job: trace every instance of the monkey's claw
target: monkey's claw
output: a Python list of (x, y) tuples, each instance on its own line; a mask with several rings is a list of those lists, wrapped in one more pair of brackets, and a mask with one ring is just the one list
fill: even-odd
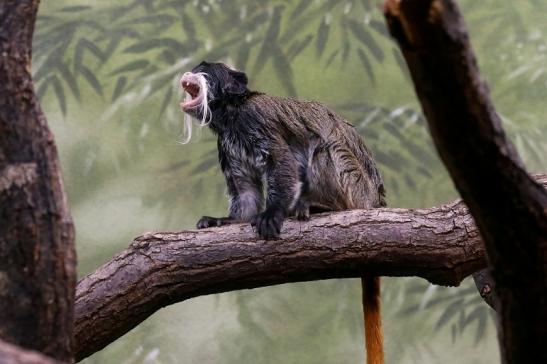
[(310, 217), (309, 210), (300, 210), (302, 211), (297, 211), (295, 214), (296, 219), (300, 221), (309, 221), (310, 219)]
[(281, 228), (283, 223), (284, 215), (282, 211), (276, 210), (267, 210), (255, 216), (251, 221), (251, 225), (254, 226), (256, 231), (260, 238), (267, 240), (272, 239), (278, 238), (280, 234)]
[(298, 221), (308, 221), (310, 218), (310, 213), (309, 206), (308, 204), (301, 201), (299, 201), (296, 206), (294, 211), (294, 215)]
[(222, 220), (221, 218), (217, 218), (206, 216), (204, 216), (196, 223), (197, 229), (202, 229), (210, 227), (217, 227), (222, 225)]

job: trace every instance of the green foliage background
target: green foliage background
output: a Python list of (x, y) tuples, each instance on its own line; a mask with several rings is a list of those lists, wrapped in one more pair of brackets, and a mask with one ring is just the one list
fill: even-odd
[[(215, 140), (207, 129), (202, 129), (189, 145), (180, 145), (183, 118), (177, 106), (182, 96), (177, 84), (181, 74), (202, 60), (228, 62), (248, 73), (251, 87), (273, 94), (320, 100), (354, 123), (373, 150), (386, 182), (390, 207), (426, 207), (458, 197), (433, 148), (407, 72), (398, 49), (388, 37), (378, 1), (279, 0), (267, 2), (243, 0), (165, 0), (71, 1), (43, 2), (35, 32), (33, 69), (36, 87), (57, 140), (73, 215), (76, 223), (80, 275), (88, 273), (128, 245), (133, 237), (150, 230), (178, 230), (191, 228), (201, 215), (223, 215), (226, 209), (225, 186), (217, 166)], [(335, 280), (279, 286), (197, 298), (162, 310), (121, 339), (90, 358), (85, 363), (352, 363), (363, 362), (360, 286), (358, 280)], [(547, 171), (547, 129), (543, 118), (547, 113), (547, 4), (540, 0), (507, 1), (491, 0), (460, 0), (482, 71), (507, 130), (530, 171)], [(499, 361), (493, 316), (468, 280), (458, 288), (437, 287), (415, 278), (383, 279), (383, 296), (387, 362), (392, 363), (493, 363)]]

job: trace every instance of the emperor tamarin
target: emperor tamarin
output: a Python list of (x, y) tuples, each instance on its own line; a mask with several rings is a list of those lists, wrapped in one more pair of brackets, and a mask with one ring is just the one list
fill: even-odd
[[(226, 180), (230, 200), (228, 216), (219, 218), (204, 216), (197, 223), (198, 229), (240, 222), (250, 222), (262, 239), (273, 239), (279, 237), (284, 218), (292, 216), (304, 221), (309, 218), (310, 213), (351, 209), (366, 209), (385, 206), (383, 182), (372, 156), (362, 138), (348, 122), (321, 103), (271, 96), (247, 89), (248, 80), (245, 73), (233, 69), (221, 63), (203, 62), (182, 76), (181, 85), (187, 93), (187, 98), (180, 106), (186, 114), (200, 120), (202, 125), (207, 124), (218, 137), (218, 151), (220, 166)], [(363, 277), (367, 363), (383, 363), (382, 338), (379, 311), (379, 279), (372, 277)], [(191, 121), (186, 119), (187, 135), (191, 135)], [(266, 183), (266, 196), (262, 191)]]

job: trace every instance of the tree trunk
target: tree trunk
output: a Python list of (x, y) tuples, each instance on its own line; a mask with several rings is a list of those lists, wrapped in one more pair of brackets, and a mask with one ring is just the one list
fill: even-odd
[(72, 357), (73, 308), (75, 281), (75, 261), (73, 224), (69, 212), (61, 178), (57, 153), (52, 136), (34, 93), (31, 75), (31, 48), (33, 29), (39, 0), (5, 0), (0, 2), (0, 265), (0, 338), (22, 347), (36, 350), (63, 361), (70, 361)]
[(37, 352), (25, 350), (13, 345), (4, 342), (0, 339), (0, 363), (3, 364), (61, 364), (61, 362), (56, 361)]
[(502, 357), (506, 363), (547, 363), (547, 242), (547, 193), (527, 174), (513, 146), (504, 133), (500, 119), (489, 97), (487, 86), (481, 79), (461, 14), (453, 0), (387, 0), (384, 8), (389, 29), (399, 44), (406, 60), (438, 151), (456, 186), (475, 219), (485, 243), (500, 302), (501, 338)]

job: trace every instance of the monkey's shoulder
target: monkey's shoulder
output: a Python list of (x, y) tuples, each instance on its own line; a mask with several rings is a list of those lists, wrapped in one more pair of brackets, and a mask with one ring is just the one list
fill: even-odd
[(280, 110), (293, 111), (294, 108), (301, 110), (332, 111), (323, 103), (313, 100), (300, 99), (291, 97), (277, 96), (270, 95), (260, 92), (253, 92), (248, 99), (249, 103), (258, 108), (265, 108), (275, 110)]
[(328, 106), (318, 101), (301, 99), (287, 97), (273, 96), (256, 92), (247, 100), (252, 109), (262, 116), (262, 120), (276, 120), (285, 124), (290, 127), (301, 125), (313, 131), (319, 131), (332, 128), (353, 128), (353, 126), (342, 117), (336, 113)]

